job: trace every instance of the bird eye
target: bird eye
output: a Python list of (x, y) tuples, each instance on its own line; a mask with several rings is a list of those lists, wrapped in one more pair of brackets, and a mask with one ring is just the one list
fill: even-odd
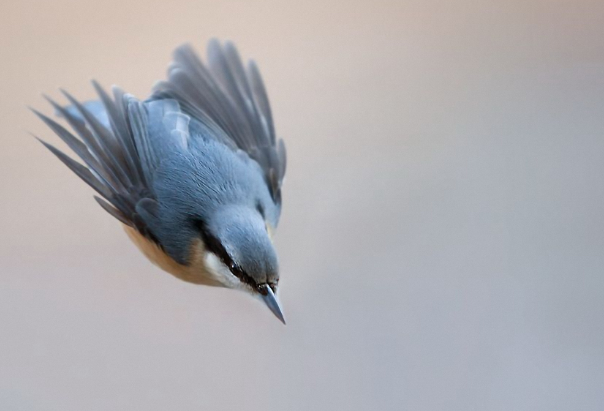
[(244, 270), (234, 262), (233, 261), (229, 259), (230, 260), (226, 261), (223, 260), (230, 270), (233, 275), (243, 282), (254, 287), (256, 286), (256, 284), (253, 278), (246, 274)]
[(240, 267), (234, 262), (231, 260), (229, 260), (227, 264), (232, 274), (241, 279), (244, 277), (244, 274)]

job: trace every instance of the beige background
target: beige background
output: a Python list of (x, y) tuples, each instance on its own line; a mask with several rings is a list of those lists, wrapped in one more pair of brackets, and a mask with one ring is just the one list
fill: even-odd
[[(602, 410), (604, 403), (604, 4), (599, 1), (289, 1), (24, 1), (4, 1), (0, 8), (0, 405), (2, 411), (209, 410)], [(281, 296), (289, 323), (285, 328), (262, 305), (240, 293), (186, 285), (152, 267), (131, 245), (118, 225), (92, 201), (92, 192), (27, 134), (29, 130), (52, 141), (59, 140), (24, 108), (29, 104), (51, 113), (39, 93), (60, 97), (59, 85), (85, 99), (93, 96), (87, 80), (94, 77), (106, 85), (117, 84), (143, 98), (154, 81), (163, 77), (174, 46), (189, 40), (202, 52), (211, 36), (235, 40), (244, 56), (258, 60), (268, 86), (279, 134), (285, 137), (290, 152), (284, 211), (277, 239), (283, 278)]]

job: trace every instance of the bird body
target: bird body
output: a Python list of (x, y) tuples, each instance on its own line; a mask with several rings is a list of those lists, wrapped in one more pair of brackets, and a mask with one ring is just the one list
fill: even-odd
[(146, 257), (160, 268), (182, 280), (197, 284), (239, 289), (261, 298), (282, 322), (283, 316), (274, 294), (277, 290), (279, 275), (277, 257), (272, 240), (272, 232), (278, 225), (281, 207), (281, 185), (285, 171), (285, 150), (282, 141), (276, 139), (269, 102), (259, 72), (253, 62), (244, 67), (234, 46), (212, 41), (208, 53), (209, 68), (204, 65), (188, 45), (177, 48), (167, 81), (157, 84), (150, 98), (142, 102), (114, 87), (112, 98), (98, 84), (93, 83), (101, 100), (82, 104), (65, 92), (72, 106), (64, 107), (49, 99), (59, 114), (68, 122), (75, 134), (41, 113), (35, 112), (83, 161), (82, 165), (47, 143), (42, 143), (101, 196), (96, 199), (105, 210), (124, 224), (129, 237)]

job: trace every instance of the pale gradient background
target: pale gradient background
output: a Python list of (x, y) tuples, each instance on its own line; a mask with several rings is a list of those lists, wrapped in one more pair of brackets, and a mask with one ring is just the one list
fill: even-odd
[[(4, 1), (0, 8), (0, 403), (1, 411), (252, 410), (603, 410), (604, 404), (604, 3), (597, 1), (271, 1), (24, 1)], [(154, 81), (163, 77), (174, 46), (189, 40), (201, 51), (211, 36), (235, 40), (244, 56), (257, 58), (268, 86), (279, 134), (286, 138), (290, 156), (284, 210), (277, 239), (283, 278), (281, 296), (289, 323), (285, 328), (262, 305), (240, 293), (187, 285), (155, 269), (129, 243), (118, 223), (97, 206), (90, 190), (25, 132), (32, 131), (56, 143), (58, 139), (24, 108), (28, 104), (51, 113), (39, 93), (60, 97), (55, 88), (63, 86), (82, 98), (93, 97), (88, 81), (92, 77), (144, 97)]]

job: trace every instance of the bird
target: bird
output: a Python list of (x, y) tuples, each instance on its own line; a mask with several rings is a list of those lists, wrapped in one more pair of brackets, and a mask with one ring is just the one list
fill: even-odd
[(95, 199), (102, 208), (122, 224), (129, 238), (152, 263), (181, 280), (195, 284), (239, 290), (260, 299), (284, 325), (286, 321), (277, 296), (279, 284), (279, 265), (273, 237), (280, 218), (282, 203), (281, 189), (286, 167), (285, 142), (276, 136), (269, 99), (259, 70), (253, 59), (244, 64), (234, 43), (213, 39), (208, 43), (206, 61), (201, 59), (189, 43), (175, 49), (166, 79), (155, 83), (147, 100), (140, 100), (114, 85), (109, 93), (96, 81), (91, 81), (99, 99), (82, 102), (61, 89), (68, 102), (65, 106), (44, 95), (54, 109), (57, 120), (31, 109), (78, 157), (79, 162), (41, 138), (34, 136), (63, 163), (96, 192)]

